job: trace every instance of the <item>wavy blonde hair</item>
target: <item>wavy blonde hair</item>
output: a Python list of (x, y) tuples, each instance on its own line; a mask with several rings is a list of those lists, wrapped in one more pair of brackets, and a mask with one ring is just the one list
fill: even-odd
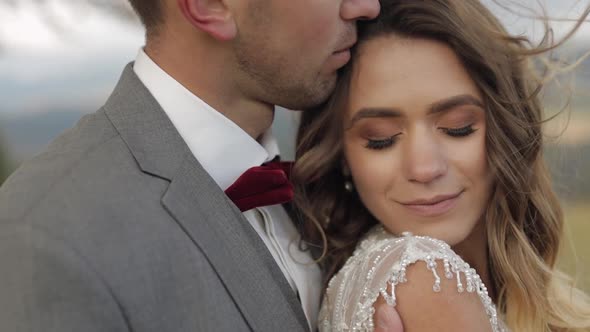
[[(551, 69), (546, 67), (543, 75), (537, 76), (531, 65), (532, 57), (551, 50), (562, 43), (553, 43), (549, 29), (541, 44), (534, 46), (527, 38), (510, 36), (492, 13), (477, 0), (382, 0), (381, 16), (373, 21), (359, 25), (359, 43), (353, 51), (353, 59), (366, 40), (389, 34), (395, 34), (407, 37), (428, 38), (445, 43), (453, 49), (482, 93), (486, 107), (487, 132), (486, 137), (488, 163), (494, 175), (494, 186), (489, 205), (485, 213), (490, 267), (498, 308), (513, 331), (590, 331), (590, 306), (587, 295), (575, 288), (566, 275), (558, 271), (555, 265), (562, 238), (564, 222), (560, 204), (552, 188), (551, 181), (543, 159), (543, 112), (539, 99), (539, 93)], [(343, 69), (334, 94), (326, 104), (303, 113), (297, 139), (297, 160), (293, 171), (298, 211), (304, 220), (304, 239), (318, 249), (327, 280), (344, 264), (365, 232), (378, 222), (363, 205), (357, 195), (343, 190), (346, 177), (342, 174), (343, 148), (343, 111), (346, 107), (352, 65)], [(577, 29), (588, 16), (590, 8), (586, 10), (571, 33)]]

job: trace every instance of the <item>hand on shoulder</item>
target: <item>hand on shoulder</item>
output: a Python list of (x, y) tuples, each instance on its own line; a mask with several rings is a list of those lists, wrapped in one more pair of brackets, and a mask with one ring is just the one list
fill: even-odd
[(375, 326), (375, 332), (404, 332), (403, 324), (400, 316), (395, 307), (388, 306), (383, 297), (379, 297), (377, 301), (374, 306), (375, 308), (375, 314), (373, 319)]
[[(413, 331), (491, 331), (489, 320), (484, 307), (476, 292), (458, 291), (456, 274), (452, 280), (444, 277), (443, 261), (437, 261), (436, 272), (441, 277), (440, 292), (433, 291), (434, 279), (432, 271), (428, 269), (425, 261), (419, 261), (408, 266), (406, 272), (407, 282), (398, 284), (395, 289), (397, 299), (395, 308), (388, 305), (381, 295), (375, 305), (375, 321), (376, 331), (384, 332)], [(388, 324), (389, 329), (377, 328), (380, 319), (382, 324)], [(466, 283), (462, 274), (462, 284)], [(400, 320), (398, 325), (396, 321), (396, 316)], [(389, 294), (392, 289), (388, 289)]]

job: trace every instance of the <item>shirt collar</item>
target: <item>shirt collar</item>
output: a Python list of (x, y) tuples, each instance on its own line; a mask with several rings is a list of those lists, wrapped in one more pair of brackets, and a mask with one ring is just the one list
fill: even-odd
[(251, 167), (258, 166), (275, 158), (279, 153), (278, 144), (270, 129), (261, 137), (260, 142), (256, 141), (236, 124), (184, 87), (161, 68), (141, 49), (136, 58), (134, 65), (134, 71), (165, 112), (197, 160), (223, 190), (227, 189), (242, 174)]

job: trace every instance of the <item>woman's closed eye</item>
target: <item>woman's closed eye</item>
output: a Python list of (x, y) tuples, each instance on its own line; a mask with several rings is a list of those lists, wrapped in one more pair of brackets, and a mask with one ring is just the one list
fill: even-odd
[(383, 138), (368, 138), (367, 141), (366, 148), (374, 150), (380, 150), (388, 148), (394, 145), (398, 138), (398, 136), (402, 134), (400, 133), (397, 134), (389, 137)]
[(439, 129), (443, 132), (449, 136), (454, 137), (465, 137), (470, 135), (476, 131), (478, 130), (474, 128), (473, 129), (474, 124), (471, 124), (466, 126), (457, 128), (450, 128), (440, 127)]

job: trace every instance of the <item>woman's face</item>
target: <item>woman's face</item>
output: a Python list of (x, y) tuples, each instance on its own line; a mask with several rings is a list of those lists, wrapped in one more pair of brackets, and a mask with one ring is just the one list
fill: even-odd
[(481, 94), (454, 52), (446, 45), (432, 40), (407, 38), (391, 35), (370, 40), (362, 45), (352, 74), (349, 98), (345, 120), (345, 168), (350, 171), (356, 190), (364, 204), (377, 219), (390, 231), (397, 234), (406, 231), (419, 235), (427, 235), (441, 239), (454, 246), (466, 239), (481, 220), (489, 200), (491, 188), (491, 178), (486, 159), (486, 121)]

